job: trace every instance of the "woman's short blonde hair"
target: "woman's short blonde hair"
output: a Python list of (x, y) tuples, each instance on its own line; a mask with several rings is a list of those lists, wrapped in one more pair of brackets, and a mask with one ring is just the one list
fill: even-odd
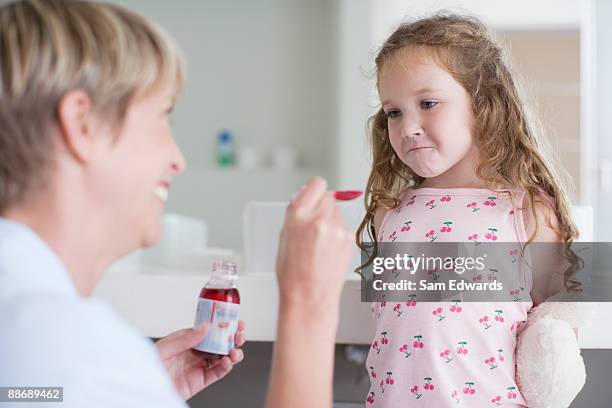
[(174, 86), (176, 95), (182, 89), (184, 74), (184, 64), (179, 50), (171, 38), (158, 27), (140, 15), (115, 5), (75, 0), (23, 0), (0, 6), (0, 215), (8, 208), (22, 201), (31, 192), (44, 186), (54, 157), (54, 148), (57, 137), (57, 110), (59, 101), (69, 90), (80, 89), (87, 92), (96, 111), (111, 123), (122, 123), (128, 107), (133, 100), (166, 85)]

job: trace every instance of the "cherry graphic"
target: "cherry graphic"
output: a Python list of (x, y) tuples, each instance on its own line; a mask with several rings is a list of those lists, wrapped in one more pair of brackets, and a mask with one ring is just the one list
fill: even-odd
[(371, 366), (370, 368), (371, 372), (371, 376), (372, 378), (376, 378), (377, 376), (376, 372), (375, 372), (373, 367)]
[(424, 346), (424, 344), (421, 340), (422, 336), (421, 335), (418, 335), (414, 336), (415, 341), (413, 343), (413, 347), (416, 349), (425, 347)]
[(474, 282), (475, 281), (480, 281), (482, 280), (482, 276), (483, 275), (479, 274), (477, 275), (472, 278)]
[(464, 394), (468, 394), (471, 395), (475, 394), (476, 390), (471, 386), (475, 384), (472, 382), (465, 382), (466, 386), (468, 386), (463, 389)]
[(387, 385), (392, 385), (394, 384), (394, 380), (391, 378), (392, 374), (393, 373), (389, 371), (389, 372), (385, 373), (387, 374), (387, 377), (385, 381)]
[(462, 311), (462, 307), (460, 305), (459, 307), (460, 300), (452, 300), (452, 301), (454, 304), (450, 306), (449, 310), (452, 312), (460, 313)]
[(444, 222), (442, 227), (440, 228), (440, 232), (445, 233), (450, 233), (452, 230), (453, 229), (449, 226), (452, 225), (452, 221), (447, 221), (445, 222)]
[(408, 347), (408, 345), (407, 344), (403, 344), (399, 349), (400, 352), (406, 355), (405, 356), (407, 359), (412, 353), (407, 351)]
[(464, 354), (464, 355), (468, 354), (468, 349), (465, 347), (467, 344), (466, 340), (461, 342), (458, 342), (459, 346), (457, 349), (457, 353), (460, 354)]
[(413, 222), (412, 221), (409, 221), (405, 222), (400, 231), (402, 232), (406, 232), (411, 230), (411, 226), (409, 225)]
[(498, 366), (494, 364), (496, 360), (495, 357), (491, 357), (484, 360), (485, 364), (489, 365), (489, 368), (492, 369), (496, 368)]
[(486, 207), (487, 206), (495, 207), (496, 205), (495, 201), (497, 198), (493, 196), (489, 196), (491, 197), (487, 197), (488, 199), (483, 203)]
[(374, 402), (374, 398), (375, 394), (372, 392), (371, 391), (368, 397), (367, 396), (367, 401), (369, 404), (373, 404)]
[(450, 358), (450, 353), (451, 353), (450, 349), (445, 349), (441, 352), (440, 353), (440, 357), (445, 359), (445, 362), (448, 363), (453, 360), (451, 356)]
[(499, 238), (494, 234), (497, 232), (497, 229), (493, 228), (488, 228), (488, 232), (489, 230), (490, 232), (485, 233), (485, 239), (495, 241)]
[(504, 317), (502, 316), (503, 312), (502, 310), (495, 310), (496, 315), (495, 316), (495, 320), (501, 323), (505, 322), (504, 321)]
[(477, 206), (477, 202), (473, 201), (475, 202), (468, 203), (466, 206), (467, 208), (471, 208), (473, 213), (479, 210), (479, 207)]
[(488, 324), (489, 317), (486, 315), (479, 319), (479, 323), (483, 324), (485, 329), (487, 329), (491, 327), (492, 326)]
[(397, 317), (399, 317), (404, 313), (401, 310), (401, 304), (397, 303), (393, 308), (393, 311), (395, 311), (397, 315)]
[(428, 377), (427, 377), (423, 379), (426, 381), (427, 381), (424, 385), (424, 389), (427, 390), (433, 391), (434, 387), (434, 384), (431, 383), (432, 378)]
[(417, 302), (413, 299), (416, 299), (416, 295), (409, 295), (409, 296), (411, 300), (408, 301), (404, 304), (408, 307), (415, 307)]
[(407, 206), (413, 205), (415, 202), (416, 195), (413, 195), (409, 200), (406, 205)]
[(434, 316), (438, 316), (438, 321), (440, 321), (444, 319), (446, 317), (443, 313), (444, 309), (442, 307), (438, 307), (438, 308), (432, 311), (432, 313)]
[(460, 400), (460, 398), (458, 396), (458, 392), (459, 391), (455, 390), (451, 393), (451, 398), (453, 398), (458, 404)]
[(519, 297), (520, 291), (519, 289), (515, 289), (515, 290), (510, 291), (510, 293), (513, 297), (514, 302), (515, 301), (517, 301), (521, 300), (520, 295)]
[(432, 242), (436, 240), (437, 238), (434, 230), (430, 230), (429, 232), (425, 234), (426, 239), (427, 238), (430, 238), (430, 242)]

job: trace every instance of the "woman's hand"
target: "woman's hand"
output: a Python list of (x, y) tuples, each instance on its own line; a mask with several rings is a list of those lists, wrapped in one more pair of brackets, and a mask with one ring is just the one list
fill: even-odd
[(338, 321), (340, 297), (354, 242), (353, 235), (344, 228), (341, 215), (332, 193), (326, 191), (326, 182), (316, 177), (302, 188), (287, 210), (285, 221), (281, 234), (277, 263), (277, 276), (280, 292), (279, 317), (269, 391), (266, 404), (266, 408), (323, 408), (332, 406), (332, 386), (333, 380), (334, 346)]
[(235, 342), (237, 348), (232, 349), (229, 356), (222, 356), (201, 352), (193, 349), (204, 337), (209, 328), (204, 324), (196, 329), (191, 328), (179, 330), (161, 339), (155, 343), (163, 363), (174, 383), (178, 393), (183, 399), (187, 400), (202, 390), (225, 376), (232, 370), (233, 366), (243, 360), (243, 352), (240, 348), (245, 342), (244, 332), (245, 325), (243, 321), (239, 321)]
[(281, 233), (276, 267), (281, 299), (281, 307), (298, 305), (312, 307), (322, 310), (328, 307), (337, 307), (348, 267), (351, 251), (354, 244), (354, 237), (344, 226), (341, 213), (335, 202), (333, 192), (326, 192), (327, 184), (323, 179), (315, 178), (303, 187), (287, 208), (285, 222)]

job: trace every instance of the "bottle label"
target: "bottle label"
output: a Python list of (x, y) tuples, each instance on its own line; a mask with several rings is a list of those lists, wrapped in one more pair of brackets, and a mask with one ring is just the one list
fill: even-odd
[(200, 298), (198, 302), (195, 324), (198, 328), (200, 324), (205, 323), (208, 327), (208, 331), (204, 338), (194, 349), (202, 351), (222, 355), (228, 355), (235, 345), (235, 335), (238, 325), (240, 304), (232, 303)]

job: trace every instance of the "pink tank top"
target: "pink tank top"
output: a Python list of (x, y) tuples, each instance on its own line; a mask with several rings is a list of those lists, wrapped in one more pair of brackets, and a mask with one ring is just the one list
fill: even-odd
[[(373, 316), (376, 320), (376, 333), (366, 362), (371, 384), (365, 406), (392, 408), (422, 407), (525, 407), (526, 403), (518, 389), (515, 379), (515, 354), (517, 331), (532, 306), (529, 295), (531, 277), (528, 268), (516, 260), (517, 254), (508, 254), (507, 259), (500, 260), (499, 268), (516, 268), (518, 285), (513, 294), (515, 302), (377, 302), (372, 305)], [(527, 240), (521, 212), (513, 203), (522, 203), (523, 192), (497, 193), (490, 190), (461, 188), (453, 189), (420, 188), (407, 190), (398, 208), (387, 212), (380, 227), (378, 242), (429, 242), (433, 240), (440, 242), (517, 242), (517, 248)], [(478, 279), (491, 279), (491, 273), (472, 277)]]

